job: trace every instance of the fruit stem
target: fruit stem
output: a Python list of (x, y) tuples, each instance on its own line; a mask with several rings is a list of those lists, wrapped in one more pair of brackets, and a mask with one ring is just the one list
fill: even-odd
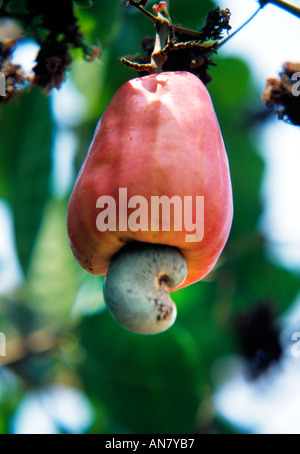
[(156, 35), (155, 44), (153, 52), (151, 56), (151, 64), (154, 73), (158, 73), (162, 72), (162, 65), (167, 61), (167, 56), (164, 51), (170, 39), (173, 34), (173, 28), (171, 19), (168, 12), (168, 2), (160, 2), (160, 3), (153, 6), (153, 9), (157, 17), (157, 20), (155, 24), (156, 30)]
[[(193, 37), (198, 40), (202, 40), (206, 38), (205, 37), (201, 31), (193, 30), (181, 26), (177, 24), (172, 24), (175, 31), (180, 33), (187, 34)], [(139, 2), (132, 0), (127, 1), (127, 6), (131, 5), (135, 7), (141, 12), (150, 20), (155, 24), (157, 24), (158, 23), (160, 19), (156, 16), (148, 11), (141, 5), (140, 6)], [(169, 6), (169, 1), (165, 2), (167, 5), (167, 10)]]
[(154, 73), (158, 73), (162, 72), (162, 67), (168, 57), (161, 52), (165, 47), (168, 39), (169, 33), (169, 22), (162, 22), (157, 24), (156, 23), (156, 28), (157, 32), (156, 33), (155, 44), (153, 52), (151, 56), (151, 64)]

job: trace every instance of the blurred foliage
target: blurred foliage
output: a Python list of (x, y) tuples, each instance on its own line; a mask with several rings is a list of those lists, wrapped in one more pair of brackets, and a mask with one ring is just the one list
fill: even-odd
[(26, 273), (34, 241), (37, 234), (43, 213), (44, 204), (49, 195), (49, 184), (51, 168), (52, 124), (49, 101), (36, 89), (29, 93), (24, 93), (18, 100), (18, 104), (11, 104), (2, 110), (2, 116), (0, 127), (1, 144), (3, 152), (0, 157), (3, 174), (1, 181), (5, 184), (1, 196), (5, 196), (11, 200), (14, 215), (15, 235), (18, 251), (19, 259), (24, 272)]
[[(90, 433), (235, 433), (234, 429), (216, 415), (210, 401), (214, 389), (211, 379), (211, 369), (215, 361), (224, 354), (241, 352), (239, 342), (234, 329), (234, 316), (253, 307), (261, 300), (270, 300), (279, 315), (291, 304), (299, 289), (299, 277), (271, 262), (265, 251), (265, 242), (258, 229), (258, 222), (262, 209), (260, 190), (265, 166), (257, 148), (257, 132), (249, 120), (249, 106), (254, 110), (258, 105), (260, 96), (254, 85), (250, 70), (244, 62), (236, 58), (224, 57), (221, 51), (211, 72), (214, 80), (208, 85), (222, 130), (231, 168), (235, 212), (231, 235), (217, 266), (203, 281), (172, 294), (178, 309), (178, 319), (170, 330), (160, 335), (147, 337), (130, 333), (117, 326), (103, 305), (102, 278), (89, 275), (78, 266), (69, 248), (65, 222), (68, 198), (72, 187), (61, 197), (54, 198), (50, 183), (54, 170), (53, 145), (57, 126), (51, 107), (52, 98), (34, 88), (0, 109), (0, 197), (9, 204), (13, 219), (15, 245), (23, 276), (21, 284), (7, 294), (0, 295), (0, 330), (7, 336), (7, 356), (0, 359), (0, 433), (12, 432), (11, 422), (20, 401), (29, 389), (44, 389), (49, 385), (61, 384), (82, 390), (93, 408), (94, 418)], [(136, 75), (133, 71), (121, 65), (119, 58), (126, 54), (139, 52), (142, 36), (154, 34), (153, 25), (134, 9), (117, 0), (76, 1), (75, 11), (80, 29), (89, 40), (103, 43), (101, 61), (87, 62), (75, 49), (69, 77), (85, 98), (87, 113), (80, 122), (70, 128), (77, 141), (76, 172), (82, 163), (97, 123), (108, 102), (122, 83)], [(193, 28), (201, 28), (209, 10), (216, 6), (212, 1), (186, 0), (171, 0), (171, 12), (174, 22)]]

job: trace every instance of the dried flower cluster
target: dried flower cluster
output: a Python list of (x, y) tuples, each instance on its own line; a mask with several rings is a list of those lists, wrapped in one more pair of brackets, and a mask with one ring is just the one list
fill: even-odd
[[(90, 60), (91, 56), (95, 54), (94, 50), (94, 46), (89, 46), (85, 41), (77, 24), (77, 20), (74, 14), (73, 1), (69, 0), (62, 1), (58, 0), (43, 2), (39, 0), (26, 0), (26, 4), (28, 12), (33, 15), (39, 17), (39, 27), (47, 31), (46, 37), (41, 44), (41, 48), (37, 57), (37, 65), (33, 68), (35, 75), (33, 83), (49, 90), (52, 88), (59, 88), (64, 79), (72, 61), (70, 53), (71, 48), (82, 48), (86, 57)], [(100, 55), (96, 53), (95, 57)]]
[(16, 44), (14, 40), (7, 40), (0, 43), (0, 73), (4, 76), (5, 80), (5, 94), (0, 96), (0, 104), (6, 104), (12, 99), (14, 95), (18, 93), (25, 81), (24, 75), (22, 70), (20, 66), (12, 64), (11, 59), (12, 53), (14, 49)]
[(236, 318), (234, 323), (240, 346), (241, 346), (241, 352), (247, 361), (251, 378), (255, 379), (265, 372), (273, 364), (281, 359), (282, 355), (282, 348), (279, 339), (279, 331), (275, 324), (275, 315), (273, 302), (267, 301), (260, 301), (254, 307), (245, 313), (239, 314)]
[(283, 66), (283, 70), (279, 75), (280, 79), (272, 78), (267, 79), (267, 87), (263, 94), (263, 100), (268, 108), (273, 108), (275, 113), (277, 114), (279, 118), (295, 125), (300, 125), (300, 86), (299, 82), (300, 78), (300, 63), (285, 62)]
[[(217, 54), (218, 42), (222, 37), (224, 30), (228, 31), (232, 28), (229, 24), (230, 17), (230, 13), (229, 9), (223, 10), (218, 7), (209, 11), (205, 26), (200, 30), (192, 30), (170, 23), (171, 34), (168, 45), (163, 52), (167, 59), (161, 68), (165, 71), (188, 71), (194, 74), (201, 79), (204, 84), (207, 84), (211, 79), (208, 69), (210, 65), (214, 65), (211, 58), (213, 54)], [(147, 74), (147, 65), (149, 66), (155, 43), (155, 38), (146, 36), (142, 41), (143, 55), (127, 56), (121, 60), (124, 64), (140, 72), (141, 75)], [(127, 4), (138, 7), (144, 6), (144, 2), (135, 2), (132, 0)]]
[[(71, 52), (71, 48), (81, 48), (87, 61), (91, 61), (100, 56), (100, 49), (86, 42), (77, 24), (72, 0), (54, 0), (50, 1), (32, 0), (25, 0), (25, 6), (26, 10), (16, 11), (11, 7), (12, 1), (6, 0), (0, 4), (0, 17), (16, 19), (23, 25), (24, 31), (35, 38), (40, 47), (36, 60), (36, 64), (33, 69), (33, 77), (30, 78), (30, 84), (39, 86), (49, 92), (53, 88), (59, 88), (65, 79), (67, 70), (69, 69), (72, 61)], [(6, 90), (7, 94), (5, 97), (1, 97), (0, 102), (8, 102), (14, 94), (20, 91), (25, 80), (22, 73), (21, 68), (10, 63), (11, 56), (17, 41), (12, 41), (0, 42), (0, 69), (6, 79)]]

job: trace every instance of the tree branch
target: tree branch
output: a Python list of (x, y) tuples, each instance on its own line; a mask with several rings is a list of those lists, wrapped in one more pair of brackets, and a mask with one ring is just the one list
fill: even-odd
[(260, 6), (251, 16), (248, 20), (244, 23), (236, 30), (230, 35), (224, 39), (219, 43), (218, 48), (222, 46), (229, 40), (245, 27), (259, 12), (262, 8), (264, 6)]
[(297, 17), (300, 18), (300, 8), (296, 6), (290, 4), (282, 0), (258, 0), (259, 3), (262, 9), (265, 5), (266, 5), (270, 3), (281, 8), (286, 11), (293, 14)]

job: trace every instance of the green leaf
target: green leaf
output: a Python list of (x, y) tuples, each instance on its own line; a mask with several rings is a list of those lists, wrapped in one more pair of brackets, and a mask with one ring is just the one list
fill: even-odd
[(93, 62), (88, 62), (82, 59), (78, 59), (73, 62), (72, 71), (72, 79), (79, 90), (84, 96), (88, 104), (88, 111), (86, 115), (86, 121), (93, 120), (95, 118), (99, 118), (106, 106), (107, 99), (103, 99), (103, 93), (106, 91), (105, 80), (107, 76), (107, 64), (109, 61), (110, 55), (110, 51), (105, 49), (102, 53), (101, 58), (101, 63), (98, 59)]
[[(13, 182), (16, 163), (18, 160), (18, 153), (19, 151), (21, 138), (18, 133), (18, 128), (22, 127), (22, 118), (23, 112), (20, 107), (16, 102), (12, 101), (10, 104), (0, 107), (0, 132), (1, 142), (0, 165), (0, 196), (11, 202), (13, 197), (14, 186)], [(23, 97), (20, 97), (21, 105), (23, 102)]]
[(105, 309), (105, 304), (103, 294), (103, 277), (99, 276), (91, 275), (87, 273), (87, 275), (81, 285), (77, 293), (72, 309), (71, 313), (73, 317), (82, 316), (94, 315)]
[(263, 159), (258, 154), (256, 138), (254, 134), (250, 135), (249, 112), (254, 111), (260, 99), (260, 94), (256, 92), (249, 68), (243, 61), (235, 57), (218, 57), (214, 59), (218, 66), (210, 68), (213, 79), (207, 87), (211, 95), (221, 128), (229, 160), (233, 191), (234, 215), (230, 238), (247, 234), (256, 230), (261, 208), (259, 193), (263, 177), (264, 165)]
[(104, 313), (85, 319), (81, 330), (82, 334), (81, 345), (86, 349), (85, 360), (81, 367), (81, 371), (88, 394), (102, 404), (111, 418), (111, 431), (120, 426), (127, 432), (138, 433), (182, 433), (193, 430), (200, 398), (197, 391), (196, 370), (199, 359), (190, 340), (190, 336), (185, 337), (181, 330), (172, 330), (156, 336), (143, 336), (130, 333), (119, 326), (106, 310)]
[(231, 271), (232, 275), (236, 277), (236, 290), (234, 298), (234, 308), (240, 310), (244, 310), (254, 305), (259, 301), (264, 300), (270, 301), (278, 312), (282, 312), (292, 303), (299, 291), (300, 285), (300, 277), (291, 273), (287, 270), (267, 261), (265, 252), (261, 249), (250, 251), (235, 262)]
[(84, 36), (90, 40), (92, 39), (99, 41), (99, 39), (104, 47), (111, 44), (118, 34), (122, 24), (122, 15), (121, 13), (123, 5), (119, 0), (95, 0), (88, 3), (84, 2), (77, 6), (76, 11), (76, 15), (79, 19), (79, 26)]
[(208, 12), (216, 6), (213, 1), (209, 0), (202, 0), (200, 3), (199, 0), (185, 0), (184, 2), (176, 0), (178, 1), (170, 1), (170, 13), (173, 23), (180, 24), (187, 27), (200, 30), (205, 25), (206, 19)]
[(10, 0), (8, 3), (8, 8), (7, 6), (8, 11), (14, 13), (14, 12), (21, 13), (26, 13), (27, 11), (25, 3), (25, 0)]
[[(211, 82), (207, 87), (211, 94), (217, 111), (225, 110), (230, 119), (240, 113), (239, 109), (243, 108), (248, 97), (253, 96), (253, 83), (250, 70), (246, 63), (242, 60), (236, 57), (228, 56), (216, 56), (213, 60), (218, 66), (211, 66), (209, 72), (213, 78)], [(228, 118), (224, 114), (224, 119)]]
[(20, 99), (16, 117), (12, 120), (6, 133), (5, 124), (1, 124), (1, 134), (12, 134), (16, 136), (17, 142), (13, 138), (6, 151), (10, 150), (15, 157), (14, 170), (12, 177), (12, 202), (16, 243), (19, 259), (24, 272), (26, 273), (43, 213), (44, 204), (49, 195), (49, 184), (51, 169), (52, 125), (49, 102), (49, 98), (45, 97), (39, 90), (35, 90), (28, 94), (23, 95)]
[[(81, 283), (88, 273), (79, 266), (74, 257), (69, 246), (66, 225), (66, 211), (67, 209), (65, 201), (50, 200), (47, 204), (45, 210), (45, 214), (33, 252), (31, 261), (27, 276), (27, 283), (26, 294), (29, 304), (44, 321), (47, 326), (53, 326), (58, 329), (71, 323), (70, 312), (78, 289)], [(98, 295), (101, 301), (101, 288)]]

